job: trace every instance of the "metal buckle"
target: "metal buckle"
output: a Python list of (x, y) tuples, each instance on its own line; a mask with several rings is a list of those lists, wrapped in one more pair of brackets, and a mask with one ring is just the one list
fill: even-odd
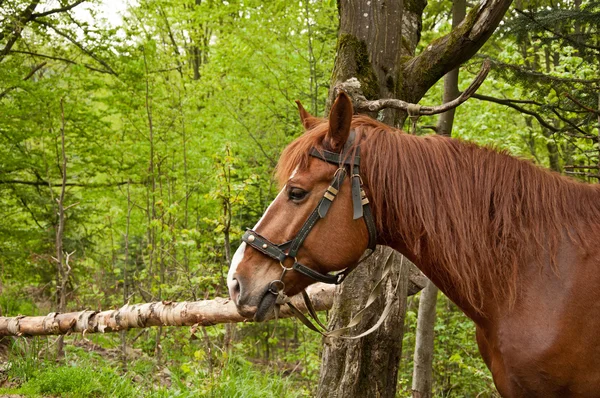
[(363, 182), (362, 178), (360, 174), (353, 174), (352, 173), (351, 178), (358, 177), (360, 182), (360, 186), (362, 187), (364, 185)]
[(342, 167), (338, 167), (338, 168), (335, 172), (333, 178), (334, 180), (337, 177), (338, 173), (342, 172), (346, 173), (346, 170), (344, 166), (340, 166)]
[[(285, 290), (285, 283), (282, 281), (284, 277), (287, 272), (293, 270), (293, 266), (291, 267), (285, 267), (285, 266), (282, 261), (280, 264), (283, 270), (282, 271), (282, 275), (281, 273), (280, 279), (274, 280), (268, 285), (268, 291), (274, 295), (278, 295)], [(295, 264), (297, 261), (297, 259), (294, 255), (293, 259)], [(276, 284), (280, 285), (280, 289), (276, 289)], [(288, 256), (288, 258), (293, 258), (289, 256)]]

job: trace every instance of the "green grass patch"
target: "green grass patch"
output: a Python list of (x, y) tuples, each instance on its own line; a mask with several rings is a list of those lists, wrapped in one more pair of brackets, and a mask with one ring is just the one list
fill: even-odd
[(95, 369), (90, 366), (71, 366), (49, 367), (36, 371), (18, 388), (8, 389), (0, 389), (0, 394), (7, 393), (24, 395), (28, 397), (41, 397), (52, 396), (69, 398), (98, 397), (103, 397), (107, 396), (119, 398), (139, 396), (139, 392), (132, 382), (125, 377), (120, 376), (114, 368)]

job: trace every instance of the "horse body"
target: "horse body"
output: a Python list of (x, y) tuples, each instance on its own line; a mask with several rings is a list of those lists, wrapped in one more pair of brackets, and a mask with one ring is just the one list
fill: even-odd
[(531, 259), (520, 267), (525, 271), (521, 276), (523, 282), (518, 288), (519, 296), (513, 305), (507, 302), (486, 304), (484, 317), (469, 307), (453, 288), (436, 278), (435, 268), (443, 270), (443, 266), (420, 261), (416, 263), (435, 283), (475, 321), (477, 342), (484, 361), (492, 373), (495, 385), (503, 397), (600, 397), (600, 310), (600, 261), (600, 250), (583, 253), (566, 238), (560, 243), (555, 268), (549, 266), (551, 260), (547, 257), (543, 267)]
[[(453, 170), (445, 169), (449, 175), (475, 175), (480, 171), (475, 168), (483, 167), (487, 177), (493, 180), (499, 163), (509, 161), (519, 170), (531, 168), (532, 175), (527, 177), (527, 184), (549, 178), (552, 191), (538, 195), (519, 192), (521, 204), (507, 207), (507, 218), (524, 230), (504, 232), (509, 235), (518, 233), (523, 240), (528, 234), (537, 235), (511, 254), (515, 264), (506, 264), (503, 258), (516, 242), (496, 251), (488, 241), (490, 253), (497, 255), (488, 258), (488, 266), (511, 265), (515, 273), (514, 278), (482, 279), (479, 300), (470, 300), (459, 288), (462, 276), (471, 277), (466, 269), (476, 269), (478, 264), (466, 262), (458, 265), (445, 262), (449, 257), (439, 256), (449, 250), (450, 242), (429, 237), (427, 231), (418, 242), (418, 253), (412, 253), (401, 233), (387, 243), (409, 257), (452, 300), (476, 323), (478, 346), (500, 393), (508, 397), (600, 397), (600, 245), (594, 244), (594, 237), (600, 237), (600, 191), (597, 186), (580, 184), (536, 168), (528, 163), (482, 148), (471, 147), (463, 159), (452, 164)], [(490, 195), (484, 195), (477, 179), (466, 179), (458, 194), (458, 200), (448, 202), (447, 206), (465, 206), (475, 209), (480, 204), (494, 199), (495, 191)], [(550, 201), (555, 207), (565, 207), (550, 219), (514, 220), (523, 217), (556, 212), (556, 208), (526, 209), (540, 203), (524, 203), (532, 200)], [(485, 293), (499, 287), (510, 290), (506, 283), (513, 284), (514, 296)], [(490, 206), (489, 219), (479, 221), (492, 225), (501, 207)], [(491, 158), (486, 166), (469, 155), (470, 150)], [(448, 207), (440, 207), (435, 210), (434, 218), (454, 217), (446, 213)], [(421, 212), (416, 204), (406, 202), (403, 211)], [(486, 236), (471, 235), (473, 247)], [(502, 189), (508, 189), (501, 181), (495, 181)], [(533, 189), (547, 190), (542, 183)], [(436, 141), (449, 139), (432, 137)], [(469, 240), (461, 243), (469, 247)], [(449, 145), (466, 145), (458, 142)], [(419, 137), (405, 137), (411, 140)], [(538, 228), (537, 222), (545, 228)], [(382, 226), (388, 230), (394, 227)]]
[[(280, 160), (278, 174), (283, 190), (255, 228), (257, 233), (275, 243), (282, 243), (294, 237), (325, 190), (336, 167), (309, 156), (312, 148), (341, 152), (352, 128), (356, 135), (355, 145), (360, 146), (361, 172), (376, 224), (378, 243), (392, 247), (408, 257), (454, 302), (476, 323), (478, 346), (500, 393), (507, 397), (600, 397), (600, 244), (600, 187), (576, 182), (500, 152), (439, 136), (419, 137), (407, 135), (366, 117), (352, 115), (351, 101), (342, 93), (333, 106), (329, 122), (311, 117), (300, 105), (300, 114), (307, 132), (287, 147)], [(351, 184), (346, 180), (342, 185), (336, 202), (326, 217), (318, 221), (297, 255), (299, 261), (320, 272), (338, 271), (357, 262), (368, 241), (365, 225), (359, 220), (352, 220)], [(228, 282), (231, 296), (243, 315), (263, 314), (275, 303), (266, 287), (281, 274), (281, 264), (251, 248), (243, 248), (232, 268)], [(282, 277), (286, 294), (295, 294), (313, 281), (292, 271)]]

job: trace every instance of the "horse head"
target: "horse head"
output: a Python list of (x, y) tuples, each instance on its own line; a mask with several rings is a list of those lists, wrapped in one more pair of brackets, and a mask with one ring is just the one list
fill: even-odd
[(353, 110), (350, 98), (342, 93), (338, 97), (332, 107), (328, 121), (313, 117), (298, 103), (301, 119), (306, 132), (286, 148), (278, 165), (278, 175), (282, 189), (252, 230), (247, 231), (233, 258), (228, 275), (228, 286), (231, 298), (235, 303), (239, 313), (245, 317), (261, 321), (267, 318), (276, 304), (277, 294), (282, 293), (288, 296), (295, 295), (316, 281), (339, 283), (346, 274), (332, 275), (328, 273), (346, 269), (351, 270), (358, 262), (366, 249), (375, 245), (375, 229), (370, 210), (366, 209), (370, 218), (363, 217), (363, 207), (369, 205), (358, 171), (357, 139), (351, 129)]

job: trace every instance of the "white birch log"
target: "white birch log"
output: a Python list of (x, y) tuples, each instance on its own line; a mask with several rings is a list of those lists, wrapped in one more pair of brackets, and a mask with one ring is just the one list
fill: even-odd
[[(0, 336), (28, 336), (57, 335), (75, 333), (102, 333), (113, 332), (135, 328), (141, 328), (155, 326), (209, 326), (224, 323), (233, 323), (249, 321), (238, 314), (235, 305), (231, 300), (224, 298), (214, 298), (216, 299), (193, 302), (171, 302), (167, 301), (130, 305), (125, 305), (118, 309), (99, 312), (95, 311), (85, 311), (66, 313), (51, 313), (45, 316), (32, 316), (0, 317)], [(333, 301), (335, 286), (317, 283), (306, 289), (317, 311), (323, 311), (331, 308)], [(306, 308), (301, 296), (297, 295), (292, 298), (292, 303), (301, 311), (306, 312)], [(281, 308), (280, 319), (293, 316), (287, 306)]]

